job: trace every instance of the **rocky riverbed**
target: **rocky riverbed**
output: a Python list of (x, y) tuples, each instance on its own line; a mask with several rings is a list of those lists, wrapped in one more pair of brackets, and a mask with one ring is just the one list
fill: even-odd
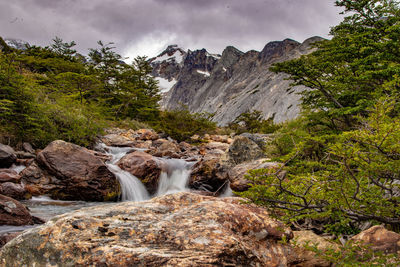
[[(0, 246), (6, 245), (0, 251), (0, 266), (117, 266), (155, 266), (329, 266), (329, 263), (316, 257), (312, 252), (303, 249), (302, 245), (315, 241), (321, 250), (329, 249), (340, 250), (341, 246), (310, 231), (293, 231), (271, 217), (265, 209), (245, 203), (242, 199), (233, 196), (232, 191), (246, 191), (250, 182), (244, 178), (248, 170), (263, 168), (277, 168), (281, 164), (268, 161), (263, 154), (265, 142), (270, 136), (246, 134), (234, 137), (213, 135), (193, 136), (195, 140), (203, 140), (202, 144), (194, 145), (165, 138), (150, 130), (132, 130), (110, 129), (92, 150), (59, 140), (51, 143), (44, 149), (35, 151), (29, 144), (24, 144), (23, 151), (15, 151), (10, 146), (0, 145)], [(353, 238), (371, 245), (374, 250), (393, 253), (400, 251), (400, 235), (376, 225)]]

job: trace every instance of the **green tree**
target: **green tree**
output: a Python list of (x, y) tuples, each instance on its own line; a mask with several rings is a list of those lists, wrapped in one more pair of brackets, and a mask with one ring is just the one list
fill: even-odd
[[(315, 43), (317, 50), (310, 54), (291, 61), (275, 64), (272, 70), (276, 72), (284, 72), (289, 74), (289, 79), (294, 81), (292, 85), (304, 85), (311, 89), (303, 92), (303, 107), (319, 115), (309, 117), (316, 119), (318, 123), (325, 124), (334, 129), (347, 129), (353, 125), (352, 115), (363, 114), (367, 108), (373, 106), (377, 95), (385, 95), (384, 85), (400, 72), (400, 59), (399, 55), (400, 47), (399, 39), (400, 27), (400, 12), (396, 1), (361, 0), (363, 1), (343, 0), (345, 1), (336, 1), (336, 5), (345, 8), (344, 13), (352, 14), (345, 18), (343, 22), (331, 30), (332, 39)], [(324, 122), (321, 117), (329, 119)]]

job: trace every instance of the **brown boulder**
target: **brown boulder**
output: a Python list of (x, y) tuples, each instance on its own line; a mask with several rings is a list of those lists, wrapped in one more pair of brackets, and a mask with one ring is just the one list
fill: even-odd
[(378, 225), (370, 228), (362, 232), (355, 236), (350, 239), (353, 242), (362, 246), (365, 245), (374, 251), (380, 251), (386, 253), (400, 253), (400, 234), (387, 230), (382, 226)]
[(0, 168), (7, 168), (11, 166), (16, 160), (17, 158), (14, 149), (7, 145), (1, 144), (0, 142)]
[(228, 174), (228, 167), (222, 163), (221, 159), (221, 155), (215, 154), (207, 154), (200, 161), (195, 164), (191, 173), (189, 182), (189, 186), (191, 189), (208, 191), (217, 193), (218, 194), (224, 192), (225, 187), (228, 186), (229, 177)]
[(31, 165), (26, 168), (20, 173), (22, 181), (30, 194), (37, 196), (38, 195), (50, 194), (55, 191), (59, 188), (61, 183), (55, 176), (51, 175), (46, 171), (41, 169), (35, 161)]
[(163, 139), (159, 139), (153, 142), (153, 146), (156, 147), (156, 150), (151, 152), (152, 155), (158, 157), (171, 157), (175, 158), (179, 157), (179, 152), (180, 154), (181, 150), (177, 144), (168, 140)]
[(162, 167), (162, 163), (156, 158), (151, 155), (141, 151), (136, 151), (126, 155), (117, 162), (117, 165), (122, 169), (130, 173), (140, 179), (148, 190), (150, 194), (154, 194), (157, 190), (159, 179), (161, 173)]
[(211, 142), (204, 145), (207, 151), (208, 149), (209, 151), (216, 150), (220, 150), (224, 152), (226, 152), (228, 150), (229, 146), (229, 144), (220, 142)]
[(245, 177), (245, 175), (247, 175), (249, 170), (262, 169), (277, 168), (281, 165), (280, 164), (275, 162), (267, 162), (265, 161), (269, 159), (259, 159), (254, 161), (241, 163), (242, 164), (237, 165), (229, 170), (229, 174), (230, 186), (233, 191), (242, 192), (247, 190), (250, 186), (250, 181), (248, 181)]
[(83, 209), (59, 216), (45, 225), (27, 231), (4, 246), (0, 252), (0, 265), (5, 267), (31, 265), (46, 266), (50, 261), (52, 265), (79, 266), (246, 266), (289, 266), (288, 255), (294, 253), (291, 247), (280, 242), (284, 238), (288, 241), (293, 235), (283, 224), (269, 217), (266, 210), (255, 206), (242, 204), (240, 199), (208, 197), (190, 193), (179, 193), (156, 198), (143, 202), (125, 202), (113, 205), (105, 205)]
[(322, 237), (317, 235), (311, 231), (293, 231), (294, 237), (291, 241), (291, 244), (295, 247), (295, 252), (292, 256), (291, 260), (292, 262), (292, 266), (301, 267), (329, 267), (333, 265), (330, 262), (321, 258), (317, 256), (314, 252), (307, 248), (307, 246), (313, 247), (315, 246), (318, 250), (322, 251), (332, 250), (339, 251), (341, 247), (337, 244), (330, 241)]
[(129, 146), (133, 147), (134, 146), (136, 142), (135, 141), (128, 138), (119, 134), (109, 134), (101, 137), (101, 141), (108, 146), (122, 147)]
[(9, 182), (15, 183), (19, 183), (21, 178), (19, 174), (15, 171), (10, 169), (0, 169), (0, 183)]
[(27, 191), (23, 185), (19, 184), (11, 183), (12, 182), (8, 182), (0, 184), (0, 194), (10, 197), (14, 199), (22, 200), (31, 198), (31, 196)]
[(52, 195), (52, 198), (68, 200), (105, 201), (117, 200), (120, 195), (120, 188), (119, 183), (113, 173), (109, 171), (103, 161), (94, 155), (88, 149), (60, 140), (52, 142), (43, 150), (38, 154), (37, 159), (39, 166), (28, 167), (21, 174), (23, 181), (27, 183), (31, 183), (39, 186)]
[(148, 129), (141, 129), (136, 131), (139, 140), (157, 140), (159, 137), (159, 135), (152, 130)]
[(35, 223), (34, 218), (30, 214), (27, 208), (21, 203), (14, 199), (0, 194), (0, 225), (31, 225)]

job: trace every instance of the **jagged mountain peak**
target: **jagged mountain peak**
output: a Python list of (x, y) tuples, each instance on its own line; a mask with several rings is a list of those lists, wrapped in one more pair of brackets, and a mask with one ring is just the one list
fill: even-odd
[(264, 61), (268, 61), (274, 58), (280, 57), (284, 55), (289, 53), (292, 50), (302, 45), (298, 42), (294, 40), (290, 39), (286, 39), (282, 41), (274, 41), (267, 43), (265, 47), (263, 49), (260, 54), (260, 58)]
[(30, 45), (29, 43), (25, 41), (20, 39), (6, 38), (5, 37), (4, 41), (9, 47), (20, 50), (24, 50), (31, 46)]

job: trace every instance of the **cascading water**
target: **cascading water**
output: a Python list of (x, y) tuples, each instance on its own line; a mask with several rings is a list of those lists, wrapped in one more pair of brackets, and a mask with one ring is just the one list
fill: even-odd
[(187, 187), (189, 180), (191, 169), (194, 163), (192, 162), (187, 162), (183, 160), (179, 159), (160, 159), (165, 167), (164, 168), (160, 176), (158, 189), (156, 195), (159, 196), (179, 192), (187, 191), (188, 189)]
[[(106, 164), (110, 171), (114, 173), (120, 182), (122, 194), (122, 201), (142, 201), (150, 198), (150, 197), (145, 187), (138, 178), (128, 172), (121, 169), (116, 163), (124, 156), (128, 153), (139, 149), (128, 147), (111, 147), (101, 143), (97, 147), (98, 150), (102, 151), (111, 157), (111, 160), (106, 163)], [(155, 196), (159, 196), (172, 193), (181, 192), (189, 190), (187, 187), (191, 169), (194, 163), (179, 159), (171, 159), (157, 158), (162, 167), (162, 171), (160, 175), (158, 189)]]
[(121, 201), (141, 201), (146, 200), (150, 198), (148, 193), (145, 187), (138, 178), (128, 172), (121, 169), (116, 163), (124, 156), (129, 152), (135, 150), (134, 148), (126, 147), (111, 147), (104, 144), (99, 144), (97, 148), (103, 151), (108, 155), (111, 156), (111, 160), (106, 163), (107, 166), (112, 173), (116, 176), (120, 183), (121, 189)]

